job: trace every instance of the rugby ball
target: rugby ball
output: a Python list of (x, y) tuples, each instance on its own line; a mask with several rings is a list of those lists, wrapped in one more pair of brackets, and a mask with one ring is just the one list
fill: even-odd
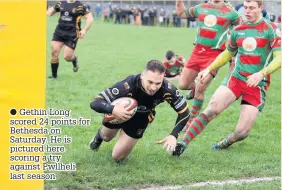
[[(128, 97), (122, 97), (113, 101), (111, 104), (112, 105), (124, 104), (127, 111), (129, 111), (133, 110), (133, 113), (130, 119), (134, 116), (137, 110), (138, 104), (136, 100), (132, 98)], [(105, 114), (104, 116), (104, 120), (109, 123), (114, 124), (120, 124), (126, 122), (126, 121), (117, 120), (112, 114)]]

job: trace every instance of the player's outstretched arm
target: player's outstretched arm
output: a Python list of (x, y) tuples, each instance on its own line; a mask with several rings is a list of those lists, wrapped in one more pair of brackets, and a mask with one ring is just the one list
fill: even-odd
[(273, 53), (274, 57), (274, 58), (269, 65), (260, 71), (249, 76), (247, 82), (247, 86), (254, 87), (258, 85), (263, 79), (263, 78), (281, 68), (281, 51), (277, 51)]

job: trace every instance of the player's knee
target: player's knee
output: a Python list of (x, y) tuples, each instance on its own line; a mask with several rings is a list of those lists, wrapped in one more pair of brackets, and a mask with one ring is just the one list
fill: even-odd
[(108, 142), (112, 140), (113, 138), (113, 137), (101, 134), (100, 134), (102, 139), (106, 142)]
[(179, 81), (179, 89), (184, 90), (186, 90), (188, 87), (188, 85), (183, 82)]
[(73, 55), (65, 55), (64, 58), (67, 62), (68, 60), (68, 62), (73, 60)]
[(205, 111), (205, 113), (209, 119), (211, 119), (215, 117), (220, 114), (220, 110), (218, 104), (215, 102), (211, 102), (208, 106)]
[(53, 49), (51, 54), (53, 59), (54, 58), (58, 58), (59, 54), (59, 52), (54, 50)]
[(123, 161), (126, 157), (126, 155), (122, 155), (114, 152), (112, 154), (112, 158), (117, 162)]

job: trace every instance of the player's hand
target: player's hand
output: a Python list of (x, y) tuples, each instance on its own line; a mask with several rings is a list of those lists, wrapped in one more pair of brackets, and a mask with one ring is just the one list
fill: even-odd
[(113, 111), (112, 110), (112, 115), (117, 119), (122, 121), (126, 121), (130, 119), (132, 114), (133, 114), (133, 110), (129, 111), (126, 110), (125, 107), (127, 105), (123, 104), (117, 104), (119, 105), (115, 105)]
[(175, 151), (176, 144), (177, 142), (176, 138), (172, 135), (170, 135), (168, 136), (163, 139), (156, 142), (158, 144), (163, 144), (164, 142), (163, 148), (167, 150), (165, 151), (171, 152)]
[(204, 78), (208, 76), (210, 72), (209, 68), (206, 68), (206, 69), (202, 71), (199, 73), (198, 74), (197, 78), (196, 79), (196, 83), (200, 82), (200, 81), (204, 80)]
[(86, 32), (83, 28), (79, 33), (79, 39), (83, 39), (85, 36)]
[(255, 73), (247, 77), (248, 78), (246, 84), (247, 82), (247, 86), (252, 87), (254, 87), (258, 85), (260, 81), (261, 82), (263, 80), (264, 76), (261, 72), (256, 72), (258, 73)]

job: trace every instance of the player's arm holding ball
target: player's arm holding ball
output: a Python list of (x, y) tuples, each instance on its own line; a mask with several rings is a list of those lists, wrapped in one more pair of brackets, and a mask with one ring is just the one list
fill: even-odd
[(122, 81), (117, 83), (111, 87), (102, 92), (91, 102), (90, 107), (95, 111), (99, 113), (110, 114), (111, 114), (117, 119), (123, 121), (130, 119), (133, 111), (127, 111), (124, 104), (111, 105), (112, 102), (117, 99), (121, 97), (126, 97), (127, 94), (130, 93), (130, 89), (126, 89), (125, 85), (123, 84), (126, 83), (127, 78)]

